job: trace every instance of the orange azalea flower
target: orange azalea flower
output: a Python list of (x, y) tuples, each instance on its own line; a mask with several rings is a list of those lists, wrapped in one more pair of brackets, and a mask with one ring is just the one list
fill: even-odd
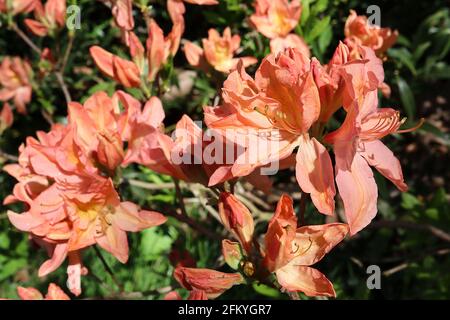
[(226, 192), (222, 192), (219, 197), (219, 211), (221, 220), (227, 230), (233, 233), (240, 242), (246, 252), (250, 252), (252, 245), (254, 228), (254, 224), (252, 216), (248, 209), (232, 194)]
[[(25, 146), (20, 147), (19, 163), (6, 166), (3, 169), (18, 180), (12, 195), (5, 198), (4, 203), (9, 204), (16, 201), (25, 202), (29, 210), (21, 214), (9, 211), (8, 216), (13, 225), (22, 231), (28, 232), (36, 243), (47, 249), (51, 258), (42, 265), (38, 275), (43, 276), (53, 271), (61, 265), (65, 258), (69, 258), (68, 277), (68, 287), (76, 295), (81, 293), (80, 276), (86, 274), (87, 270), (81, 265), (80, 250), (92, 245), (97, 244), (114, 255), (124, 264), (128, 258), (127, 231), (134, 232), (164, 223), (166, 218), (159, 213), (140, 210), (135, 204), (128, 202), (121, 202), (119, 196), (115, 190), (111, 178), (105, 177), (100, 164), (112, 170), (118, 165), (123, 157), (122, 142), (128, 139), (131, 131), (129, 119), (135, 117), (134, 112), (140, 111), (140, 103), (124, 93), (118, 91), (111, 100), (101, 91), (86, 101), (84, 108), (80, 105), (71, 104), (68, 126), (55, 125), (49, 133), (38, 132), (38, 140), (29, 137)], [(121, 114), (119, 110), (119, 100), (124, 109)]]
[(35, 19), (37, 20), (29, 19), (25, 19), (25, 23), (28, 28), (36, 35), (41, 37), (45, 36), (49, 33), (51, 33), (58, 28), (61, 28), (65, 26), (66, 6), (66, 0), (49, 0), (45, 3), (44, 7), (40, 1), (38, 1), (34, 9)]
[(174, 274), (175, 279), (179, 282), (182, 287), (191, 291), (196, 290), (205, 292), (208, 299), (212, 299), (216, 298), (235, 285), (241, 284), (243, 280), (242, 276), (238, 273), (225, 273), (209, 269), (191, 268), (179, 267), (175, 269)]
[(14, 120), (14, 117), (11, 108), (8, 103), (5, 103), (0, 113), (0, 136), (7, 128), (11, 127), (12, 124)]
[(344, 31), (346, 36), (345, 42), (356, 55), (358, 53), (357, 46), (361, 45), (369, 47), (375, 51), (377, 55), (381, 57), (389, 48), (393, 46), (396, 41), (398, 36), (398, 30), (393, 31), (389, 28), (384, 28), (374, 25), (370, 25), (366, 16), (358, 16), (354, 10), (350, 10), (350, 14), (346, 22)]
[(289, 34), (296, 27), (299, 22), (302, 8), (299, 0), (255, 0), (254, 4), (255, 8), (255, 12), (250, 18), (251, 23), (258, 31), (271, 40), (270, 42), (271, 52), (275, 54), (283, 51), (288, 48), (295, 48), (301, 51), (306, 55), (309, 56), (310, 52), (308, 47), (302, 38), (295, 34)]
[[(128, 144), (129, 148), (125, 156), (124, 165), (134, 162), (146, 166), (152, 170), (160, 173), (169, 175), (175, 178), (189, 182), (200, 183), (204, 185), (215, 185), (234, 178), (231, 172), (232, 164), (227, 165), (225, 153), (218, 155), (219, 159), (205, 159), (204, 154), (205, 149), (212, 143), (211, 139), (206, 139), (202, 130), (185, 114), (177, 124), (172, 138), (165, 134), (163, 121), (165, 116), (161, 101), (156, 97), (152, 97), (146, 104), (142, 113), (131, 125), (132, 129), (131, 136)], [(257, 170), (247, 177), (248, 181), (261, 190), (268, 192), (271, 186), (271, 180), (266, 176), (261, 176)], [(224, 150), (230, 150), (231, 146), (226, 146), (226, 142), (222, 140), (220, 136), (216, 136), (215, 145), (223, 144)]]
[(314, 204), (323, 214), (332, 214), (334, 210), (334, 199), (335, 192), (331, 160), (325, 148), (314, 138), (310, 138), (308, 131), (313, 124), (318, 120), (320, 113), (320, 97), (311, 72), (309, 58), (304, 55), (296, 49), (289, 49), (276, 56), (272, 54), (265, 58), (258, 69), (254, 80), (246, 73), (242, 65), (235, 71), (231, 73), (225, 82), (222, 96), (225, 104), (217, 107), (206, 107), (205, 112), (205, 121), (209, 127), (226, 135), (228, 131), (233, 130), (246, 149), (232, 166), (231, 173), (236, 177), (248, 175), (256, 168), (286, 158), (291, 155), (295, 148), (299, 147), (296, 160), (296, 177), (303, 191), (310, 193)]
[(91, 46), (90, 53), (99, 69), (106, 75), (112, 78), (126, 87), (140, 87), (142, 79), (145, 79), (152, 83), (155, 79), (156, 75), (164, 63), (166, 63), (169, 57), (175, 55), (178, 49), (182, 33), (184, 32), (184, 21), (174, 24), (171, 33), (165, 38), (162, 30), (153, 19), (149, 24), (149, 36), (147, 40), (145, 49), (136, 35), (130, 31), (130, 53), (133, 61), (126, 60), (110, 53), (98, 46)]
[[(76, 133), (74, 138), (78, 146), (83, 150), (84, 154), (89, 155), (93, 158), (94, 162), (112, 172), (122, 163), (124, 156), (123, 142), (129, 139), (131, 131), (130, 122), (140, 111), (140, 102), (122, 91), (117, 91), (111, 99), (105, 92), (98, 92), (85, 101), (84, 106), (75, 102), (70, 102), (68, 107), (69, 111), (69, 122)], [(124, 112), (121, 112), (119, 102), (124, 108)]]
[(12, 99), (18, 112), (24, 114), (26, 113), (26, 105), (31, 101), (32, 89), (31, 83), (32, 71), (30, 64), (28, 62), (17, 57), (5, 57), (0, 66), (0, 83), (1, 87), (0, 92), (0, 101), (6, 101)]
[(325, 141), (333, 145), (336, 161), (336, 181), (339, 191), (344, 203), (345, 215), (349, 224), (351, 234), (355, 234), (369, 224), (376, 214), (377, 210), (377, 186), (369, 165), (374, 167), (383, 175), (394, 183), (400, 191), (406, 191), (407, 187), (404, 182), (400, 163), (390, 150), (379, 140), (385, 136), (392, 133), (407, 132), (416, 129), (398, 130), (405, 121), (400, 119), (399, 112), (389, 108), (378, 109), (378, 100), (377, 89), (382, 82), (384, 76), (381, 61), (375, 57), (375, 53), (370, 48), (362, 48), (365, 59), (353, 62), (343, 67), (343, 77), (345, 85), (348, 89), (344, 91), (343, 100), (343, 105), (347, 112), (346, 119), (339, 129), (325, 136)]
[(34, 10), (35, 6), (41, 1), (38, 0), (0, 0), (0, 12), (7, 13), (11, 13), (14, 15), (21, 13), (28, 13)]
[(63, 291), (60, 287), (51, 282), (48, 288), (48, 292), (44, 298), (42, 294), (36, 289), (31, 287), (27, 288), (22, 287), (18, 287), (17, 290), (19, 296), (21, 300), (71, 300)]
[(275, 272), (278, 281), (281, 286), (288, 291), (300, 291), (304, 293), (308, 296), (329, 296), (334, 297), (335, 293), (332, 283), (320, 272), (310, 266), (318, 262), (334, 247), (343, 240), (348, 232), (348, 228), (347, 224), (335, 223), (322, 225), (308, 226), (297, 228), (297, 219), (293, 207), (292, 199), (288, 195), (283, 195), (279, 201), (277, 207), (275, 214), (269, 222), (268, 230), (265, 236), (265, 263), (269, 271)]
[(218, 71), (227, 73), (236, 68), (239, 59), (241, 58), (245, 67), (256, 63), (258, 59), (251, 57), (233, 58), (235, 51), (239, 49), (240, 41), (239, 35), (232, 36), (230, 28), (228, 27), (224, 30), (222, 38), (220, 35), (215, 29), (210, 29), (208, 33), (208, 39), (203, 39), (203, 49), (189, 41), (186, 43), (184, 48), (187, 60), (192, 66), (199, 67), (204, 67), (205, 61)]

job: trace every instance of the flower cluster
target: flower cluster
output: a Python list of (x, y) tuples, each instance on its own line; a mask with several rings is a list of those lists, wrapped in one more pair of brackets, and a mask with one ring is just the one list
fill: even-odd
[[(407, 191), (399, 161), (381, 139), (393, 133), (408, 132), (415, 129), (400, 129), (405, 121), (395, 109), (379, 107), (379, 92), (387, 93), (389, 88), (384, 81), (383, 57), (396, 40), (397, 31), (368, 25), (367, 19), (352, 11), (345, 25), (345, 36), (326, 65), (313, 57), (307, 44), (295, 31), (303, 9), (299, 0), (254, 0), (255, 11), (249, 18), (250, 25), (270, 40), (271, 53), (260, 62), (253, 77), (245, 68), (259, 62), (254, 56), (240, 56), (241, 37), (228, 27), (221, 32), (211, 28), (200, 46), (186, 39), (183, 49), (189, 64), (210, 77), (213, 69), (227, 77), (217, 88), (222, 90), (212, 106), (202, 106), (206, 132), (185, 113), (180, 117), (171, 136), (164, 126), (165, 112), (163, 104), (165, 65), (172, 67), (185, 30), (185, 3), (200, 5), (217, 5), (217, 0), (167, 0), (167, 9), (171, 30), (166, 36), (147, 6), (128, 0), (102, 0), (109, 8), (131, 59), (125, 59), (96, 45), (90, 47), (90, 54), (99, 71), (130, 91), (115, 91), (111, 96), (102, 91), (94, 93), (82, 104), (67, 98), (67, 120), (53, 124), (48, 132), (39, 131), (20, 146), (18, 162), (2, 168), (17, 180), (12, 193), (4, 199), (4, 204), (23, 203), (25, 210), (20, 213), (8, 211), (8, 218), (16, 228), (28, 234), (33, 242), (46, 250), (49, 257), (39, 268), (38, 276), (46, 276), (61, 266), (67, 258), (68, 289), (75, 295), (81, 295), (81, 276), (89, 273), (82, 256), (87, 247), (98, 245), (125, 264), (129, 256), (127, 232), (137, 232), (166, 222), (165, 216), (155, 211), (141, 210), (134, 202), (122, 201), (118, 186), (122, 182), (121, 169), (132, 164), (139, 164), (159, 173), (173, 177), (179, 194), (179, 180), (211, 189), (211, 205), (218, 205), (217, 218), (232, 239), (222, 240), (222, 254), (232, 273), (197, 267), (191, 256), (170, 257), (174, 262), (174, 278), (181, 287), (189, 291), (189, 299), (214, 299), (232, 287), (254, 281), (271, 285), (285, 292), (301, 292), (309, 296), (336, 296), (331, 281), (313, 266), (348, 235), (353, 236), (367, 226), (376, 215), (378, 191), (371, 167), (375, 168), (401, 191)], [(291, 196), (282, 194), (264, 235), (258, 235), (254, 215), (234, 193), (234, 187), (240, 178), (269, 195), (273, 183), (267, 174), (275, 163), (277, 169), (294, 169), (296, 181), (304, 196), (308, 193), (317, 211), (328, 216), (335, 216), (337, 194), (343, 202), (344, 222), (318, 225), (299, 224)], [(33, 74), (30, 64), (19, 57), (5, 57), (0, 66), (0, 101), (6, 101), (0, 113), (0, 134), (12, 125), (14, 108), (20, 113), (26, 113), (26, 105), (32, 100)], [(26, 19), (25, 24), (35, 36), (52, 37), (64, 28), (66, 16), (66, 1), (49, 0), (43, 5), (40, 0), (0, 1), (0, 12), (10, 15), (34, 12), (34, 19)], [(146, 23), (147, 38), (144, 47), (135, 28), (133, 10), (137, 5)], [(33, 288), (19, 288), (19, 296), (24, 299), (43, 299), (43, 295)], [(51, 283), (46, 299), (69, 299), (59, 287)], [(55, 63), (51, 51), (39, 50), (41, 58), (59, 66), (65, 62)], [(182, 299), (178, 291), (171, 291), (165, 299)], [(195, 226), (188, 216), (170, 212), (175, 217), (181, 216)], [(57, 70), (60, 82), (64, 70)]]
[(21, 231), (28, 232), (35, 243), (46, 249), (50, 257), (39, 269), (39, 275), (44, 276), (55, 270), (68, 258), (68, 285), (71, 292), (77, 295), (81, 293), (80, 276), (86, 274), (87, 270), (83, 265), (81, 259), (82, 250), (96, 244), (113, 254), (119, 261), (125, 263), (128, 258), (128, 246), (126, 232), (134, 232), (164, 223), (167, 219), (158, 212), (141, 210), (132, 202), (121, 202), (120, 197), (115, 188), (113, 180), (115, 172), (124, 160), (123, 144), (130, 139), (134, 118), (141, 116), (140, 103), (129, 95), (119, 91), (111, 98), (103, 92), (98, 92), (88, 99), (84, 105), (72, 102), (69, 106), (69, 117), (67, 125), (55, 124), (48, 133), (38, 131), (37, 139), (29, 137), (24, 145), (20, 147), (19, 163), (7, 165), (3, 169), (18, 180), (12, 195), (5, 198), (4, 205), (19, 201), (26, 204), (27, 210), (20, 214), (9, 211), (8, 216), (12, 224)]

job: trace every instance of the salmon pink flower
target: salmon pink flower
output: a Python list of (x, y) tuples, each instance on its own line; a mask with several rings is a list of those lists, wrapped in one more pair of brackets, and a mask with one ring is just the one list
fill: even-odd
[(133, 62), (114, 55), (98, 46), (91, 46), (90, 53), (99, 69), (107, 76), (113, 79), (126, 87), (140, 87), (143, 80), (153, 82), (162, 65), (167, 62), (170, 56), (174, 56), (178, 50), (181, 36), (184, 31), (184, 21), (174, 24), (171, 33), (165, 38), (162, 30), (153, 19), (149, 24), (148, 36), (145, 49), (136, 35), (130, 31), (129, 49)]
[(191, 291), (196, 290), (205, 292), (206, 296), (210, 299), (216, 298), (235, 285), (241, 284), (243, 280), (242, 276), (238, 273), (225, 273), (209, 269), (191, 268), (179, 267), (175, 269), (174, 274), (175, 279), (179, 282), (182, 287)]
[(353, 53), (358, 54), (357, 46), (368, 46), (376, 52), (377, 56), (382, 57), (387, 50), (388, 49), (393, 46), (396, 41), (398, 36), (398, 30), (393, 31), (389, 28), (382, 28), (378, 26), (370, 24), (366, 16), (358, 16), (354, 10), (350, 10), (350, 14), (346, 22), (344, 31), (345, 33), (345, 42), (350, 48)]
[(12, 124), (14, 120), (14, 117), (11, 108), (8, 103), (5, 103), (0, 113), (0, 136), (7, 128), (11, 127)]
[(71, 300), (63, 291), (60, 287), (53, 283), (50, 283), (47, 294), (46, 293), (45, 299), (43, 296), (37, 289), (29, 287), (30, 288), (20, 287), (20, 285), (17, 289), (18, 294), (21, 300)]
[(335, 293), (332, 283), (320, 272), (317, 269), (310, 267), (318, 262), (334, 247), (343, 240), (348, 232), (348, 227), (346, 224), (336, 223), (321, 225), (297, 227), (297, 219), (295, 215), (291, 198), (284, 194), (279, 201), (277, 207), (275, 214), (269, 222), (268, 230), (265, 236), (265, 264), (270, 272), (275, 272), (279, 284), (286, 290), (292, 292), (300, 291), (304, 293), (308, 296), (327, 296), (334, 297)]
[[(118, 91), (111, 98), (104, 92), (98, 92), (86, 100), (84, 105), (74, 102), (70, 102), (68, 107), (69, 111), (69, 123), (75, 132), (74, 139), (78, 146), (82, 149), (84, 153), (90, 157), (97, 163), (112, 173), (123, 162), (125, 152), (123, 145), (123, 141), (127, 141), (130, 136), (130, 122), (140, 111), (140, 102), (124, 92)], [(125, 109), (122, 113), (120, 109), (121, 105)]]
[(240, 242), (246, 252), (250, 252), (252, 246), (254, 227), (254, 223), (252, 215), (249, 211), (232, 193), (222, 192), (219, 197), (219, 212), (221, 220), (227, 230), (233, 233)]
[(258, 30), (262, 34), (271, 40), (270, 42), (271, 52), (275, 54), (283, 51), (288, 48), (295, 48), (301, 51), (306, 55), (309, 56), (310, 52), (308, 47), (302, 38), (295, 34), (291, 34), (291, 31), (298, 25), (301, 14), (302, 8), (300, 1), (296, 0), (255, 0), (254, 4), (255, 8), (255, 13), (250, 17), (250, 21), (254, 28)]
[(0, 0), (0, 12), (3, 13), (12, 13), (12, 15), (14, 15), (22, 13), (28, 13), (34, 10), (35, 6), (41, 1), (39, 0)]
[[(177, 124), (172, 138), (165, 134), (163, 120), (165, 116), (161, 101), (156, 97), (152, 97), (146, 104), (142, 113), (137, 117), (131, 125), (132, 129), (127, 151), (123, 164), (124, 165), (134, 162), (146, 166), (152, 170), (187, 182), (198, 183), (205, 185), (215, 185), (234, 178), (231, 172), (232, 165), (227, 163), (226, 159), (227, 155), (223, 152), (212, 159), (205, 157), (205, 150), (209, 149), (214, 150), (212, 147), (222, 144), (223, 150), (235, 149), (233, 146), (227, 146), (227, 142), (219, 136), (213, 137), (218, 139), (213, 142), (211, 138), (207, 138), (200, 128), (185, 114)], [(247, 177), (247, 180), (259, 189), (267, 192), (271, 185), (270, 181), (267, 176), (262, 176), (256, 171)], [(237, 150), (234, 154), (238, 155)]]
[(18, 112), (24, 114), (26, 113), (26, 105), (31, 101), (32, 91), (31, 80), (33, 73), (30, 65), (27, 61), (23, 60), (18, 57), (5, 57), (0, 65), (0, 101), (7, 101), (12, 99)]
[[(390, 150), (379, 140), (392, 133), (407, 132), (416, 129), (398, 130), (405, 121), (400, 119), (399, 112), (389, 108), (378, 108), (378, 102), (377, 89), (383, 81), (383, 70), (380, 60), (370, 59), (365, 59), (350, 63), (343, 68), (343, 77), (346, 88), (343, 97), (343, 105), (347, 112), (346, 119), (339, 129), (326, 135), (324, 139), (327, 143), (333, 144), (336, 161), (336, 182), (344, 205), (345, 213), (352, 235), (356, 233), (368, 225), (375, 216), (377, 211), (377, 186), (371, 170), (369, 166), (373, 166), (383, 175), (394, 183), (400, 191), (406, 191), (407, 187), (404, 181), (400, 163)], [(364, 47), (365, 55), (374, 55), (373, 51)]]
[(240, 37), (237, 35), (232, 36), (230, 28), (228, 27), (224, 30), (222, 38), (220, 35), (215, 29), (210, 29), (208, 33), (208, 38), (203, 40), (203, 49), (191, 42), (187, 42), (184, 48), (187, 60), (192, 66), (199, 67), (203, 67), (203, 61), (205, 61), (217, 71), (228, 73), (237, 66), (239, 60), (241, 58), (245, 67), (256, 63), (258, 59), (251, 57), (234, 58), (234, 53), (239, 49), (240, 41)]
[[(33, 241), (46, 249), (50, 257), (39, 269), (39, 276), (45, 276), (58, 268), (67, 257), (70, 263), (67, 269), (69, 290), (78, 296), (81, 291), (80, 276), (86, 274), (87, 270), (81, 263), (81, 250), (89, 246), (97, 244), (112, 254), (124, 264), (128, 258), (128, 245), (126, 232), (135, 232), (164, 223), (166, 218), (158, 213), (139, 209), (137, 205), (130, 202), (121, 202), (111, 179), (103, 174), (99, 167), (99, 163), (111, 170), (121, 162), (122, 156), (121, 142), (127, 140), (131, 131), (129, 118), (134, 118), (132, 110), (140, 109), (140, 104), (124, 93), (119, 92), (111, 99), (103, 93), (97, 93), (86, 102), (84, 107), (76, 104), (71, 104), (68, 126), (55, 125), (49, 133), (37, 132), (38, 139), (29, 137), (26, 144), (20, 147), (19, 163), (5, 166), (4, 170), (16, 178), (18, 182), (14, 188), (13, 194), (4, 199), (4, 205), (19, 201), (27, 204), (27, 211), (21, 214), (9, 211), (8, 216), (13, 225), (20, 230), (29, 233)], [(119, 107), (119, 101), (125, 111), (121, 113)]]
[(318, 140), (310, 137), (308, 131), (318, 119), (320, 114), (320, 97), (311, 72), (309, 58), (304, 55), (296, 49), (290, 49), (276, 56), (272, 54), (265, 58), (258, 69), (254, 80), (246, 73), (242, 65), (237, 70), (232, 72), (224, 83), (223, 94), (224, 105), (205, 108), (205, 121), (209, 127), (222, 133), (228, 137), (228, 131), (233, 131), (241, 145), (245, 148), (245, 152), (241, 154), (233, 165), (231, 171), (234, 177), (246, 176), (256, 168), (289, 157), (297, 146), (299, 147), (296, 160), (296, 176), (300, 186), (304, 191), (310, 193), (313, 202), (320, 212), (326, 214), (332, 214), (334, 210), (334, 199), (335, 192), (331, 160), (327, 151)]
[(45, 36), (50, 33), (51, 35), (57, 29), (65, 26), (66, 8), (66, 0), (49, 0), (45, 3), (44, 7), (40, 1), (38, 1), (34, 9), (35, 20), (31, 19), (25, 19), (25, 23), (28, 28), (36, 35), (41, 37)]

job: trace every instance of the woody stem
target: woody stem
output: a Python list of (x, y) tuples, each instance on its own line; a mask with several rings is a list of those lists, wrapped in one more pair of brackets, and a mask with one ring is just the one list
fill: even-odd
[(175, 189), (178, 203), (180, 207), (181, 211), (184, 216), (187, 216), (187, 212), (184, 201), (180, 185), (178, 179), (174, 178)]
[(111, 277), (113, 281), (119, 289), (120, 293), (121, 292), (123, 291), (123, 287), (119, 282), (115, 276), (113, 271), (105, 259), (100, 251), (97, 246), (93, 246), (94, 250), (95, 250), (96, 254), (102, 263), (104, 267), (107, 272)]
[(19, 37), (26, 42), (29, 47), (39, 55), (42, 53), (40, 49), (24, 32), (14, 23), (13, 22), (10, 26), (12, 30), (16, 32)]

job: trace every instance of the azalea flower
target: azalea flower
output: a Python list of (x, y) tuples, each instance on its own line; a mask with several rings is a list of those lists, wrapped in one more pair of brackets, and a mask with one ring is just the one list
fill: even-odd
[(3, 106), (2, 110), (0, 112), (0, 136), (7, 128), (11, 127), (12, 124), (14, 120), (14, 117), (11, 108), (8, 103), (5, 103)]
[(49, 0), (45, 3), (45, 7), (39, 0), (36, 4), (34, 10), (35, 20), (31, 19), (25, 19), (25, 23), (28, 28), (36, 35), (41, 37), (45, 36), (50, 33), (51, 35), (56, 30), (65, 26), (66, 8), (66, 0)]
[(205, 63), (209, 64), (216, 70), (222, 72), (227, 73), (236, 68), (239, 60), (241, 58), (245, 67), (257, 63), (257, 59), (253, 57), (248, 57), (234, 58), (234, 53), (239, 49), (240, 41), (239, 35), (231, 35), (231, 31), (229, 27), (224, 30), (222, 38), (220, 35), (215, 29), (210, 29), (208, 33), (208, 38), (203, 40), (203, 49), (192, 42), (186, 41), (184, 48), (185, 54), (189, 64), (196, 67), (205, 68)]
[(191, 291), (197, 290), (198, 291), (203, 291), (206, 295), (208, 299), (215, 299), (233, 286), (243, 283), (243, 277), (238, 273), (225, 273), (209, 269), (193, 268), (177, 267), (174, 272), (174, 277), (182, 287)]
[(0, 65), (0, 101), (7, 101), (12, 99), (18, 112), (24, 114), (26, 113), (26, 105), (31, 101), (32, 91), (31, 80), (33, 73), (30, 64), (26, 61), (18, 57), (5, 57)]
[(39, 0), (0, 0), (0, 12), (5, 13), (12, 13), (12, 15), (14, 15), (22, 13), (28, 13), (34, 10), (35, 6), (41, 1)]
[(277, 55), (272, 54), (265, 58), (258, 69), (254, 79), (247, 74), (241, 63), (237, 71), (233, 71), (225, 82), (222, 95), (224, 102), (221, 106), (205, 108), (205, 122), (209, 127), (226, 135), (228, 131), (233, 130), (237, 138), (246, 149), (237, 159), (231, 169), (233, 176), (237, 177), (249, 175), (255, 168), (289, 157), (297, 146), (299, 147), (296, 160), (296, 177), (302, 190), (311, 194), (312, 201), (319, 211), (325, 214), (332, 214), (334, 210), (334, 199), (335, 192), (331, 160), (325, 147), (315, 138), (311, 138), (308, 132), (312, 125), (318, 120), (321, 108), (320, 103), (320, 97), (311, 71), (309, 58), (296, 49), (289, 49)]
[(253, 238), (254, 224), (252, 216), (248, 209), (232, 194), (226, 192), (222, 192), (219, 197), (219, 212), (221, 220), (226, 229), (233, 233), (240, 242), (242, 246), (247, 252), (251, 252)]
[[(130, 133), (129, 118), (140, 104), (124, 93), (119, 92), (111, 99), (103, 93), (98, 93), (86, 101), (84, 108), (80, 105), (70, 104), (69, 125), (55, 125), (49, 133), (37, 132), (38, 139), (28, 137), (26, 144), (20, 147), (19, 164), (6, 165), (3, 169), (18, 180), (12, 195), (5, 198), (4, 205), (19, 201), (27, 203), (27, 211), (20, 214), (9, 211), (8, 216), (13, 225), (20, 230), (29, 233), (33, 241), (46, 249), (50, 257), (39, 269), (39, 276), (45, 276), (58, 268), (67, 256), (69, 260), (68, 273), (68, 287), (76, 296), (81, 293), (80, 275), (86, 275), (87, 269), (81, 264), (81, 250), (89, 246), (97, 244), (112, 254), (124, 264), (128, 258), (128, 245), (126, 231), (135, 232), (164, 223), (167, 219), (157, 212), (141, 210), (132, 202), (122, 202), (114, 187), (112, 178), (102, 172), (101, 164), (111, 170), (119, 164), (123, 152), (120, 148), (122, 141), (127, 139)], [(124, 105), (124, 111), (120, 114), (118, 100)], [(112, 102), (117, 98), (117, 103)]]
[[(84, 154), (89, 155), (95, 162), (112, 173), (122, 163), (125, 153), (123, 145), (123, 141), (127, 141), (130, 137), (131, 131), (131, 121), (140, 111), (140, 102), (122, 91), (117, 91), (111, 99), (105, 92), (98, 92), (93, 95), (82, 105), (76, 102), (70, 102), (68, 107), (69, 111), (69, 122), (76, 133), (74, 138), (78, 146), (82, 149)], [(125, 109), (121, 112), (121, 106)]]
[(54, 283), (50, 283), (49, 288), (48, 286), (48, 291), (45, 297), (36, 289), (31, 287), (27, 288), (18, 286), (17, 292), (21, 300), (70, 300), (69, 296), (67, 296), (61, 288)]
[(296, 0), (254, 0), (255, 13), (250, 18), (251, 24), (262, 34), (271, 40), (270, 42), (271, 52), (275, 54), (283, 51), (287, 48), (295, 48), (301, 51), (309, 57), (310, 53), (309, 48), (302, 38), (290, 32), (298, 25), (301, 14), (302, 8), (300, 1)]
[[(156, 172), (169, 175), (177, 179), (192, 183), (200, 183), (206, 186), (218, 184), (233, 178), (231, 171), (232, 164), (227, 164), (227, 159), (226, 151), (234, 150), (234, 146), (230, 146), (219, 136), (214, 136), (214, 143), (211, 138), (206, 138), (200, 127), (185, 114), (176, 124), (176, 128), (172, 137), (165, 134), (163, 121), (165, 116), (161, 101), (156, 97), (152, 97), (146, 104), (142, 112), (131, 125), (132, 129), (123, 165), (127, 165), (134, 162), (145, 166)], [(261, 190), (268, 192), (271, 186), (271, 182), (267, 176), (261, 176), (257, 170), (247, 177), (248, 181)], [(204, 156), (209, 148), (212, 156), (215, 147), (221, 147), (225, 152), (219, 152), (211, 158)], [(237, 150), (234, 154), (238, 155)]]
[(326, 296), (335, 297), (335, 292), (332, 283), (319, 271), (311, 266), (318, 262), (334, 247), (343, 240), (348, 232), (348, 225), (340, 223), (334, 223), (321, 225), (297, 227), (297, 219), (293, 207), (292, 199), (288, 195), (283, 195), (280, 199), (277, 206), (275, 214), (270, 221), (267, 232), (265, 236), (265, 264), (270, 272), (275, 272), (279, 284), (286, 290), (292, 292), (300, 291), (304, 293), (308, 296)]
[(171, 33), (165, 38), (162, 30), (154, 20), (150, 20), (148, 30), (149, 35), (146, 42), (146, 50), (136, 35), (130, 31), (130, 53), (132, 61), (127, 60), (114, 55), (98, 46), (91, 46), (90, 53), (99, 69), (105, 74), (126, 87), (140, 87), (144, 81), (153, 82), (162, 65), (167, 62), (170, 56), (174, 56), (178, 50), (181, 36), (184, 31), (184, 22), (174, 23)]
[(377, 56), (382, 57), (387, 50), (388, 49), (393, 46), (396, 41), (398, 36), (398, 30), (393, 31), (389, 28), (382, 28), (376, 25), (370, 25), (366, 16), (358, 16), (354, 10), (350, 10), (350, 14), (345, 24), (344, 32), (346, 37), (344, 41), (351, 49), (352, 53), (358, 54), (357, 46), (366, 46), (371, 48), (376, 52)]

